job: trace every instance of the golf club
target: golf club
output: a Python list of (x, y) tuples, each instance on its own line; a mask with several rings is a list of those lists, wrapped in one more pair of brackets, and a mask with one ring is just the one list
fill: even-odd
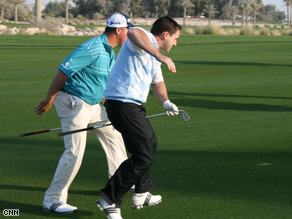
[[(178, 110), (181, 114), (184, 122), (188, 122), (190, 120), (190, 116), (183, 110)], [(158, 114), (147, 116), (145, 117), (148, 118), (164, 115), (167, 115), (167, 113), (160, 113), (162, 114)]]
[[(28, 133), (18, 134), (18, 137), (24, 137), (33, 135), (40, 134), (44, 133), (49, 132), (60, 130), (62, 130), (62, 128), (55, 128), (53, 129), (49, 129), (40, 131), (30, 132)], [(91, 123), (88, 125), (90, 127), (94, 125), (102, 123), (109, 122), (109, 120), (105, 120), (103, 121), (102, 121)]]
[[(111, 123), (107, 124), (96, 126), (89, 127), (81, 129), (69, 131), (67, 132), (58, 133), (57, 136), (59, 137), (64, 136), (70, 134), (81, 132), (103, 127), (111, 125)], [(190, 120), (190, 116), (183, 110), (179, 110), (179, 111), (181, 114), (184, 122), (188, 122)], [(167, 115), (167, 113), (160, 113), (162, 114), (158, 114), (147, 116), (145, 117), (148, 118), (164, 115)]]

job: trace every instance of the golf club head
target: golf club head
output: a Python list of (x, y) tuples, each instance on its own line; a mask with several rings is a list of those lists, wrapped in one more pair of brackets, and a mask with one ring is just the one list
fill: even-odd
[(190, 116), (183, 110), (179, 110), (179, 111), (181, 114), (184, 122), (188, 122), (190, 120)]

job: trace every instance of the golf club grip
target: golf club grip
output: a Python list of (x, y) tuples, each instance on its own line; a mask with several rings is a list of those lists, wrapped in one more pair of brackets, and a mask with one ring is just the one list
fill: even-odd
[(43, 133), (50, 132), (50, 130), (44, 130), (42, 131), (32, 132), (28, 133), (18, 134), (18, 137), (23, 137), (32, 135), (39, 134)]
[(86, 128), (75, 130), (70, 131), (66, 132), (58, 133), (57, 135), (58, 137), (65, 136), (66, 135), (75, 133), (89, 130), (96, 128), (94, 127), (90, 127)]

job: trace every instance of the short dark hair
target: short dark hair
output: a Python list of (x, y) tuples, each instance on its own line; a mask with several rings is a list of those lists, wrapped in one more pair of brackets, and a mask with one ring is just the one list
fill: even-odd
[(170, 36), (171, 36), (178, 31), (176, 30), (180, 30), (182, 29), (181, 25), (180, 25), (173, 19), (167, 16), (165, 16), (156, 20), (153, 24), (151, 29), (151, 33), (156, 36), (158, 36), (164, 32), (166, 31), (169, 32)]
[(115, 32), (116, 28), (110, 27), (106, 27), (104, 32), (107, 33), (111, 33)]
[[(107, 27), (109, 26), (106, 27), (104, 32), (107, 33), (115, 33), (117, 28), (118, 27)], [(120, 27), (123, 28), (128, 28), (126, 27)]]

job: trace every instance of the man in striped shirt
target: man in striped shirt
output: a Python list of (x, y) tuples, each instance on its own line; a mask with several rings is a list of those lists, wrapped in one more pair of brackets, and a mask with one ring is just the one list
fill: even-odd
[(178, 110), (177, 106), (169, 101), (160, 65), (162, 63), (166, 64), (169, 70), (176, 72), (175, 65), (171, 59), (161, 54), (159, 50), (168, 53), (172, 47), (177, 45), (177, 40), (180, 34), (181, 26), (171, 18), (166, 16), (158, 19), (154, 22), (150, 33), (139, 27), (131, 28), (128, 32), (128, 39), (122, 47), (116, 60), (116, 63), (111, 72), (104, 93), (106, 100), (106, 109), (109, 118), (114, 126), (122, 135), (127, 149), (132, 155), (130, 158), (123, 162), (115, 173), (110, 179), (106, 185), (100, 192), (101, 197), (97, 202), (98, 207), (106, 212), (109, 219), (122, 219), (120, 208), (123, 197), (130, 189), (133, 184), (135, 184), (135, 193), (132, 198), (132, 208), (139, 209), (146, 205), (156, 205), (162, 201), (161, 195), (153, 195), (148, 192), (156, 187), (151, 178), (150, 168), (154, 161), (154, 156), (157, 145), (157, 141), (156, 136), (152, 127), (146, 116), (146, 108), (141, 104), (146, 102), (149, 92), (150, 85), (154, 93), (166, 111), (168, 115), (178, 115)]
[[(114, 14), (108, 19), (108, 23), (104, 33), (100, 37), (95, 37), (85, 42), (76, 48), (61, 64), (58, 68), (59, 70), (52, 83), (46, 97), (39, 104), (34, 107), (35, 112), (40, 116), (50, 109), (54, 102), (59, 117), (61, 121), (63, 132), (87, 127), (89, 123), (100, 121), (108, 120), (106, 111), (102, 104), (104, 100), (103, 92), (111, 70), (115, 62), (115, 57), (114, 48), (123, 44), (127, 38), (127, 30), (134, 26), (126, 15), (120, 14)], [(79, 132), (64, 137), (65, 150), (60, 160), (51, 184), (45, 194), (43, 204), (43, 210), (48, 212), (71, 213), (75, 212), (78, 208), (67, 204), (68, 190), (80, 167), (83, 157), (85, 149), (87, 132)], [(111, 177), (119, 166), (127, 157), (122, 137), (120, 133), (111, 126), (107, 126), (102, 128), (89, 131), (95, 138), (99, 140), (106, 154), (109, 178)]]

